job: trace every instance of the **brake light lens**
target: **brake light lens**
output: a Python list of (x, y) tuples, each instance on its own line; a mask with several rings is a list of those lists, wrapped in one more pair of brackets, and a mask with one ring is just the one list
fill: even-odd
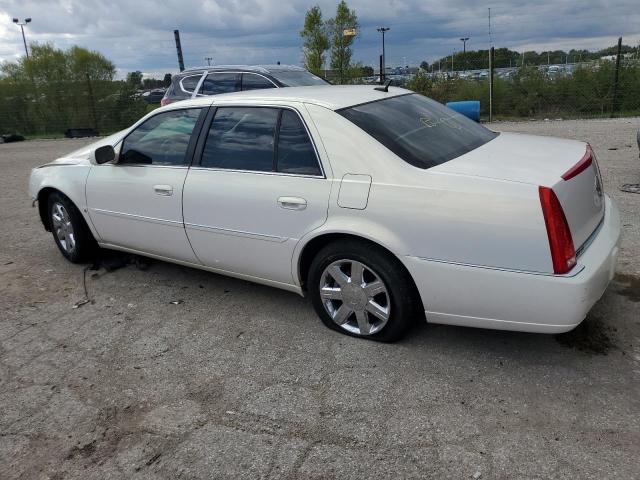
[(567, 181), (576, 176), (588, 168), (593, 162), (593, 154), (591, 146), (587, 144), (587, 148), (585, 153), (579, 162), (577, 163), (561, 176), (563, 180)]
[(161, 106), (163, 106), (167, 105), (171, 103), (171, 100), (169, 98), (165, 97), (163, 97), (160, 102)]
[(571, 270), (576, 264), (576, 254), (570, 230), (562, 207), (555, 193), (551, 188), (539, 186), (539, 194), (549, 242), (554, 272), (556, 274), (564, 274)]

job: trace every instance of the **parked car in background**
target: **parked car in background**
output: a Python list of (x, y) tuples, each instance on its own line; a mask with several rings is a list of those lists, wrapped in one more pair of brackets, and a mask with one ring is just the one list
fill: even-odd
[(327, 81), (300, 67), (288, 65), (259, 65), (255, 66), (241, 65), (225, 65), (221, 66), (192, 68), (179, 73), (172, 77), (172, 82), (161, 101), (163, 106), (173, 102), (190, 98), (259, 89), (306, 86), (329, 85)]
[(142, 99), (148, 104), (160, 104), (165, 94), (165, 89), (155, 89), (145, 92), (141, 95)]
[(434, 101), (404, 89), (363, 86), (324, 86), (253, 91), (187, 100), (155, 110), (129, 128), (32, 171), (29, 188), (45, 228), (50, 231), (61, 253), (72, 262), (86, 262), (94, 245), (126, 251), (249, 280), (310, 296), (318, 315), (328, 327), (350, 335), (384, 341), (397, 340), (415, 320), (476, 327), (550, 333), (566, 332), (578, 325), (605, 290), (614, 274), (620, 233), (619, 216), (615, 203), (604, 193), (594, 151), (583, 142), (492, 131)]

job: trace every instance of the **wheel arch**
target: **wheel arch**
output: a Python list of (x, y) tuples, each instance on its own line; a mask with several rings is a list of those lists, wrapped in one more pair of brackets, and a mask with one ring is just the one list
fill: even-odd
[(49, 186), (45, 186), (38, 191), (37, 196), (37, 200), (39, 215), (43, 225), (46, 231), (51, 231), (51, 227), (49, 219), (48, 204), (48, 199), (52, 194), (57, 193), (65, 197), (68, 201), (72, 203), (78, 211), (82, 220), (87, 228), (87, 230), (95, 239), (95, 235), (90, 226), (81, 209), (73, 199), (63, 191), (57, 188)]
[(48, 199), (51, 194), (55, 193), (59, 193), (69, 198), (65, 193), (56, 188), (47, 186), (39, 190), (37, 196), (37, 201), (40, 219), (46, 231), (51, 231), (51, 227), (49, 219), (48, 211)]
[(335, 231), (331, 232), (324, 232), (310, 239), (302, 246), (297, 262), (297, 269), (296, 273), (301, 288), (304, 293), (307, 288), (306, 282), (310, 267), (313, 260), (319, 251), (325, 246), (336, 241), (353, 240), (372, 245), (382, 250), (388, 255), (395, 259), (408, 276), (412, 284), (416, 297), (422, 301), (421, 295), (413, 277), (400, 257), (386, 246), (377, 241), (371, 239), (364, 236), (348, 232)]

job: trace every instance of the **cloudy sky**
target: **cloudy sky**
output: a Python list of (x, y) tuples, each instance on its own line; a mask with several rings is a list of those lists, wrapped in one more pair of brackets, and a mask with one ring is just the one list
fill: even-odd
[[(119, 72), (138, 70), (155, 75), (178, 70), (172, 31), (180, 28), (186, 66), (206, 64), (204, 57), (213, 57), (215, 63), (301, 63), (300, 32), (305, 12), (312, 4), (319, 3), (326, 18), (334, 13), (338, 0), (166, 0), (161, 2), (148, 0), (0, 0), (0, 61), (13, 61), (24, 53), (20, 29), (12, 23), (12, 17), (33, 17), (26, 31), (28, 41), (51, 42), (61, 48), (75, 44), (101, 52), (115, 63)], [(638, 0), (582, 0), (494, 1), (480, 2), (472, 0), (351, 0), (347, 4), (357, 12), (361, 27), (354, 49), (354, 59), (370, 65), (377, 64), (381, 41), (375, 27), (383, 25), (392, 28), (387, 34), (387, 65), (416, 64), (423, 60), (431, 60), (461, 49), (460, 36), (471, 37), (467, 49), (487, 48), (488, 40), (488, 6), (492, 13), (492, 34), (494, 45), (519, 50), (565, 49), (578, 48), (597, 49), (614, 44), (621, 34), (626, 44), (640, 44), (640, 5)]]

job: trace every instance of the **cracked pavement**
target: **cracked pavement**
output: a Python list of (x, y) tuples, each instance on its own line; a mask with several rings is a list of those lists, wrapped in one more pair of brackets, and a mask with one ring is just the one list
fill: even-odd
[(66, 479), (355, 478), (636, 478), (640, 476), (640, 196), (619, 192), (621, 183), (640, 183), (640, 161), (634, 139), (640, 119), (499, 123), (494, 128), (590, 140), (597, 154), (607, 192), (617, 200), (624, 229), (617, 277), (579, 331), (563, 337), (429, 325), (418, 326), (402, 343), (380, 344), (346, 337), (323, 327), (307, 300), (286, 292), (154, 260), (145, 272), (132, 265), (112, 272), (87, 272), (87, 287), (92, 303), (73, 308), (83, 297), (83, 267), (66, 262), (41, 226), (25, 190), (30, 169), (91, 141), (87, 140), (35, 141), (0, 145), (2, 203), (0, 239), (0, 479)]

